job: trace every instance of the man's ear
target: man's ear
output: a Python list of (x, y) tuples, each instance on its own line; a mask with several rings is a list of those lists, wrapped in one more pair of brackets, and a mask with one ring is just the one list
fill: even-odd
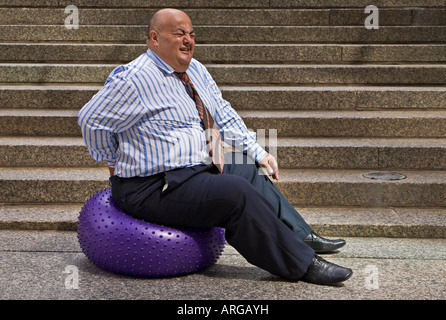
[(156, 47), (158, 46), (158, 33), (154, 30), (150, 30), (149, 34), (148, 35), (147, 45), (149, 45), (149, 43)]

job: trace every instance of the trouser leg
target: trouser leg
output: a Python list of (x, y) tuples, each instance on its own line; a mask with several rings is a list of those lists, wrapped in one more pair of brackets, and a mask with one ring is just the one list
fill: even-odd
[(273, 208), (280, 220), (296, 233), (302, 241), (312, 230), (311, 227), (307, 224), (303, 218), (290, 202), (286, 199), (280, 191), (266, 175), (259, 173), (259, 170), (254, 161), (245, 155), (240, 153), (228, 153), (225, 157), (224, 173), (236, 175), (242, 177), (250, 182), (250, 183), (273, 207)]
[(170, 192), (162, 193), (161, 188), (145, 196), (140, 186), (127, 184), (127, 186), (117, 183), (112, 184), (118, 199), (124, 200), (124, 210), (138, 217), (155, 223), (183, 227), (219, 226), (225, 228), (225, 235), (228, 242), (234, 248), (251, 263), (273, 274), (289, 279), (297, 280), (303, 276), (311, 262), (315, 252), (302, 242), (295, 232), (294, 232), (278, 219), (270, 203), (266, 200), (243, 178), (227, 174), (213, 174), (205, 172), (196, 175)]

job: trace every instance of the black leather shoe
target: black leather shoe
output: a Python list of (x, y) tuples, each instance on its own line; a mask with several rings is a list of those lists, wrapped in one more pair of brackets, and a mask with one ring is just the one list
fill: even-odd
[(307, 271), (301, 280), (307, 282), (315, 284), (324, 285), (333, 285), (344, 281), (350, 278), (353, 272), (351, 269), (342, 267), (327, 261), (323, 259), (316, 254), (313, 258), (312, 263), (307, 270)]
[(346, 244), (346, 241), (342, 239), (337, 239), (331, 240), (324, 238), (312, 231), (303, 241), (303, 242), (309, 246), (317, 253), (324, 253), (333, 251), (340, 248)]

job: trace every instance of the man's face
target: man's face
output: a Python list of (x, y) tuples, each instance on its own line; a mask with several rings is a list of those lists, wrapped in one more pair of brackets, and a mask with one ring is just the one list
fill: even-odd
[(195, 44), (195, 33), (193, 30), (192, 24), (187, 15), (183, 14), (171, 15), (169, 19), (164, 22), (161, 30), (153, 31), (157, 34), (153, 34), (149, 40), (152, 41), (153, 49), (158, 56), (177, 71), (181, 72), (185, 72), (189, 66), (193, 55)]

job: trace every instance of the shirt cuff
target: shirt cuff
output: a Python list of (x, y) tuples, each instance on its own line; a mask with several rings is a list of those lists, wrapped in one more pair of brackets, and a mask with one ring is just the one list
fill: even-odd
[(116, 165), (116, 161), (108, 161), (107, 159), (106, 163), (107, 161), (108, 166), (114, 168)]
[(247, 155), (254, 159), (256, 163), (259, 163), (268, 153), (257, 143), (256, 142), (253, 146), (246, 149)]

